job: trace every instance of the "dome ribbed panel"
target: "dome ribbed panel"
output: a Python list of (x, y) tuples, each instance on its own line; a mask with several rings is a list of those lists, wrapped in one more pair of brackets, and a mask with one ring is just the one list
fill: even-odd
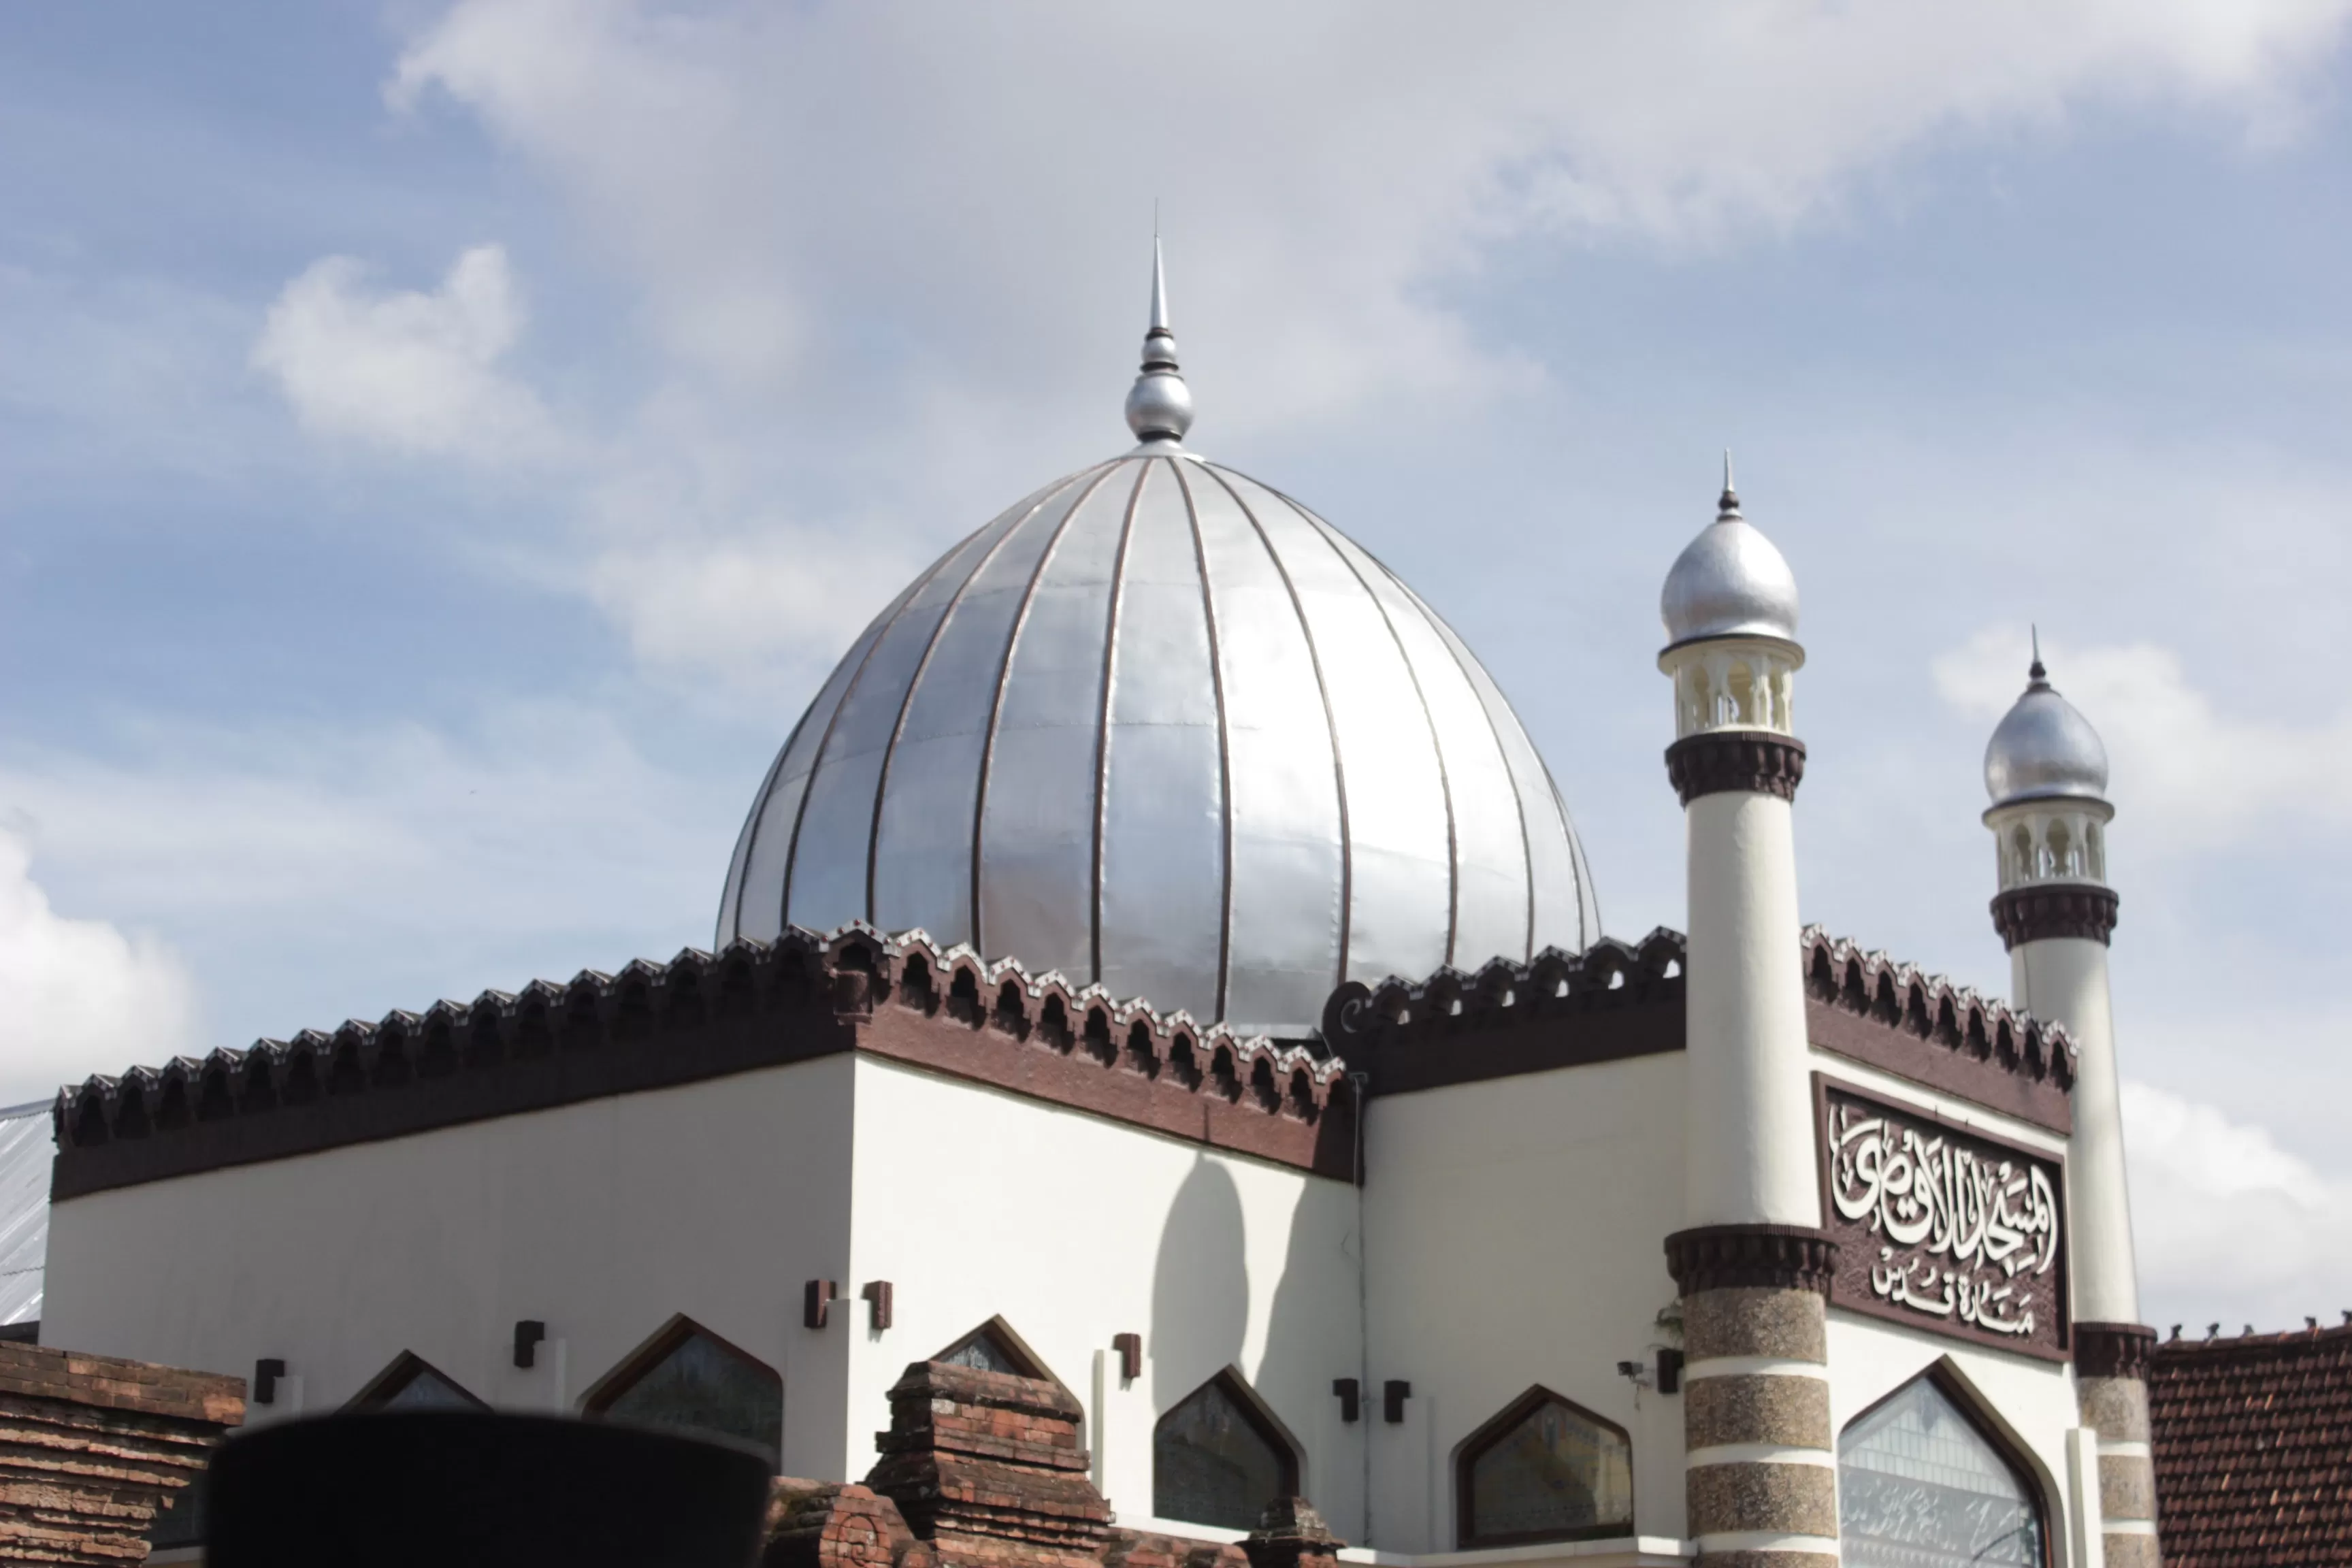
[(1041, 491), (951, 549), (866, 631), (820, 691), (768, 775), (730, 863), (718, 940), (866, 919), (888, 931), (920, 926), (940, 939), (1247, 1028), (1296, 1037), (1312, 1028), (1334, 984), (1589, 944), (1599, 930), (1580, 853), (1548, 773), (1495, 685), (1451, 630), (1375, 559), (1284, 496), (1194, 458), (1137, 454), (1082, 472)]
[(1116, 653), (1110, 664), (1099, 816), (1098, 978), (1116, 996), (1191, 996), (1204, 1020), (1220, 1016), (1224, 889), (1223, 735), (1218, 678), (1212, 667), (1211, 626), (1186, 497), (1170, 459), (1147, 460), (1128, 536), (1118, 598)]
[(991, 956), (1015, 955), (1034, 970), (1055, 969), (1082, 983), (1092, 980), (1095, 845), (1101, 727), (1114, 584), (1141, 463), (1121, 463), (1086, 498), (1047, 561), (1034, 590), (1005, 671), (979, 823), (979, 946)]
[(997, 536), (1016, 523), (1024, 507), (967, 539), (936, 564), (912, 596), (892, 616), (850, 685), (824, 742), (802, 810), (783, 905), (787, 921), (809, 926), (813, 911), (846, 911), (824, 923), (866, 916), (868, 847), (882, 764), (904, 702), (950, 604)]
[(1279, 562), (1217, 472), (1195, 464), (1187, 478), (1215, 603), (1230, 774), (1231, 917), (1227, 960), (1227, 1015), (1245, 1025), (1317, 1018), (1339, 971), (1347, 895), (1343, 798), (1316, 654)]
[(1603, 935), (1600, 912), (1584, 855), (1557, 786), (1515, 712), (1493, 679), (1452, 627), (1401, 583), (1451, 651), (1475, 691), (1506, 760), (1525, 825), (1531, 926), (1528, 957), (1549, 946), (1579, 952)]
[(1424, 974), (1447, 961), (1454, 893), (1450, 822), (1441, 762), (1410, 667), (1377, 598), (1366, 589), (1350, 563), (1307, 518), (1276, 493), (1242, 476), (1225, 474), (1283, 560), (1297, 590), (1309, 633), (1321, 651), (1325, 694), (1348, 778), (1349, 892), (1348, 965), (1351, 974)]
[(1445, 780), (1454, 858), (1454, 922), (1446, 962), (1472, 968), (1498, 954), (1524, 962), (1530, 928), (1528, 859), (1526, 826), (1519, 797), (1491, 718), (1428, 609), (1373, 557), (1311, 513), (1306, 513), (1377, 600), (1412, 669)]
[(955, 599), (912, 692), (887, 768), (874, 851), (872, 918), (894, 931), (920, 926), (944, 943), (973, 941), (973, 827), (991, 718), (1007, 650), (1034, 580), (1073, 508), (1082, 500), (1100, 470), (1091, 470), (1056, 487), (998, 542)]

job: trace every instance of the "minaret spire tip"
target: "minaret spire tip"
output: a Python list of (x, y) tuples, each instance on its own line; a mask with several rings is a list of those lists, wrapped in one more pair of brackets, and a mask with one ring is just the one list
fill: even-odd
[(2037, 684), (2046, 684), (2047, 677), (2039, 645), (2038, 627), (2038, 624), (2030, 626), (2032, 644), (2032, 660), (2029, 670), (2029, 681)]
[(1724, 452), (1724, 473), (1722, 491), (1719, 500), (1719, 520), (1740, 516), (1739, 502), (1734, 481), (1731, 450), (1727, 447)]
[(1150, 319), (1143, 343), (1140, 372), (1126, 400), (1126, 416), (1131, 431), (1145, 445), (1179, 446), (1193, 417), (1192, 395), (1182, 377), (1167, 309), (1163, 249), (1159, 232), (1158, 205), (1156, 200)]

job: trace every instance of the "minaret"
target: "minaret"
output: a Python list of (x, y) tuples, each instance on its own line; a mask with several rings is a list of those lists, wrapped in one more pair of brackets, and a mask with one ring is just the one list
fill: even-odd
[(1799, 600), (1792, 574), (1776, 548), (1742, 517), (1727, 457), (1718, 517), (1684, 551), (1666, 579), (1661, 608), (1669, 639), (1658, 665), (1674, 681), (1676, 739), (1666, 753), (1667, 770), (1685, 808), (1687, 874), (1685, 1228), (1664, 1240), (1669, 1265), (1684, 1299), (1687, 1526), (1703, 1563), (1815, 1568), (1839, 1552), (1834, 1440), (1830, 1424), (1825, 1308), (1836, 1248), (1821, 1228), (1792, 833), (1792, 803), (1807, 755), (1791, 725), (1791, 682), (1805, 656), (1795, 638)]
[(2040, 1018), (2065, 1025), (2079, 1052), (2067, 1168), (2075, 1369), (2083, 1423), (2096, 1431), (2106, 1563), (2122, 1568), (2158, 1563), (2146, 1376), (2156, 1332), (2140, 1323), (2108, 978), (2108, 943), (2117, 918), (2118, 898), (2107, 884), (2105, 829), (2115, 812), (2104, 796), (2109, 773), (2104, 746), (2088, 722), (2049, 682), (2037, 639), (2026, 689), (1996, 729), (1988, 745), (1983, 772), (1991, 804), (1982, 818), (1996, 838), (1999, 889), (1990, 910), (2011, 954), (2013, 1000)]

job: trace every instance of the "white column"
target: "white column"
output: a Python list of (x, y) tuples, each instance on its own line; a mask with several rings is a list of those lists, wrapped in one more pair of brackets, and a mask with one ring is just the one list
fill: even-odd
[(2077, 1080), (2073, 1092), (2074, 1125), (2068, 1153), (2074, 1316), (2094, 1322), (2136, 1323), (2140, 1321), (2109, 985), (2107, 944), (2087, 937), (2054, 936), (2020, 942), (2011, 952), (2014, 1001), (2039, 1018), (2064, 1025), (2077, 1048)]
[(1687, 1222), (1692, 1226), (1768, 1223), (1817, 1226), (1821, 1221), (1812, 1146), (1812, 1112), (1802, 984), (1791, 803), (1772, 794), (1731, 790), (1697, 795), (1686, 805), (1688, 962), (1686, 970)]

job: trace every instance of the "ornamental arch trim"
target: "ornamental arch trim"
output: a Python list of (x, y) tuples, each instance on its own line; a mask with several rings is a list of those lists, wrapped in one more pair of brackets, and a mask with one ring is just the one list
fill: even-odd
[[(1466, 1550), (1627, 1537), (1635, 1532), (1633, 1449), (1630, 1435), (1622, 1426), (1540, 1384), (1530, 1386), (1463, 1438), (1454, 1451), (1454, 1528), (1457, 1547)], [(1492, 1531), (1479, 1529), (1475, 1506), (1475, 1469), (1477, 1462), (1530, 1417), (1548, 1405), (1559, 1405), (1622, 1446), (1626, 1474), (1622, 1518), (1597, 1519), (1592, 1525), (1558, 1530)]]
[(341, 1407), (347, 1411), (374, 1410), (394, 1407), (401, 1394), (427, 1380), (457, 1396), (457, 1405), (446, 1400), (434, 1401), (423, 1407), (454, 1408), (457, 1405), (488, 1410), (488, 1404), (467, 1389), (465, 1385), (412, 1351), (404, 1349), (372, 1378)]
[[(1849, 1436), (1874, 1415), (1924, 1384), (1941, 1394), (1972, 1432), (2009, 1470), (2037, 1512), (2041, 1530), (2040, 1556), (2023, 1558), (2024, 1568), (2058, 1568), (2068, 1557), (2059, 1542), (2067, 1532), (2066, 1488), (2020, 1433), (1950, 1355), (1945, 1355), (1895, 1384), (1839, 1423), (1836, 1434), (1842, 1537), (1849, 1534), (1845, 1508), (1853, 1492), (1847, 1483), (1846, 1446)], [(1991, 1568), (2019, 1568), (2011, 1559), (1979, 1556), (1972, 1560)], [(1867, 1568), (1870, 1559), (1849, 1551), (1845, 1560), (1858, 1568)], [(1936, 1560), (1922, 1554), (1916, 1561), (1925, 1565)]]
[(650, 1420), (647, 1424), (733, 1437), (769, 1449), (772, 1459), (781, 1464), (783, 1422), (784, 1383), (778, 1368), (682, 1313), (676, 1314), (592, 1384), (578, 1398), (578, 1409), (586, 1418), (630, 1420), (633, 1414), (615, 1410), (616, 1405), (672, 1356), (691, 1342), (699, 1340), (729, 1362), (757, 1373), (764, 1388), (772, 1388), (775, 1406), (772, 1431), (762, 1423), (763, 1436), (676, 1421)]
[(1304, 1495), (1307, 1449), (1236, 1366), (1229, 1364), (1192, 1388), (1156, 1415), (1153, 1426), (1153, 1512), (1158, 1517), (1220, 1526), (1226, 1521), (1194, 1518), (1185, 1513), (1166, 1511), (1168, 1477), (1161, 1474), (1161, 1444), (1171, 1421), (1208, 1393), (1221, 1394), (1246, 1426), (1272, 1452), (1277, 1473), (1274, 1494), (1249, 1509), (1250, 1520), (1232, 1528), (1255, 1529), (1264, 1503), (1284, 1497)]
[[(1003, 1368), (982, 1366), (982, 1370), (1003, 1371), (1018, 1376), (1048, 1382), (1068, 1394), (1071, 1390), (1051, 1369), (1047, 1363), (1002, 1315), (994, 1315), (959, 1336), (940, 1351), (923, 1359), (931, 1363), (954, 1363), (977, 1343), (986, 1343), (1005, 1364)], [(967, 1360), (961, 1364), (980, 1364)]]

